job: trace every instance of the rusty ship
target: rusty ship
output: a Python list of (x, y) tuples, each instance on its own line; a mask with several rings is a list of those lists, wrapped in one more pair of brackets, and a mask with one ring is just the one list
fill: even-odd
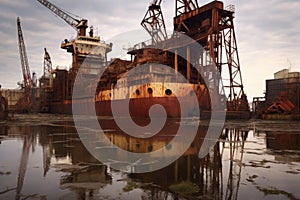
[[(109, 62), (106, 55), (112, 50), (112, 43), (108, 44), (101, 40), (99, 36), (95, 36), (92, 27), (87, 35), (87, 20), (73, 18), (47, 0), (37, 0), (42, 4), (59, 16), (76, 29), (78, 33), (76, 39), (71, 40), (65, 39), (61, 44), (61, 48), (72, 54), (72, 65), (69, 70), (57, 68), (51, 72), (47, 94), (43, 95), (46, 99), (48, 112), (72, 114), (72, 104), (80, 106), (83, 114), (87, 114), (91, 111), (84, 104), (92, 103), (95, 107), (97, 115), (112, 115), (111, 102), (118, 104), (119, 114), (127, 114), (123, 101), (129, 100), (130, 116), (149, 116), (149, 110), (153, 105), (158, 104), (164, 107), (168, 117), (188, 116), (196, 110), (200, 110), (203, 115), (209, 115), (212, 106), (216, 107), (235, 118), (249, 118), (249, 108), (247, 98), (244, 92), (242, 81), (233, 23), (234, 15), (234, 7), (225, 8), (222, 1), (214, 1), (199, 7), (197, 0), (184, 1), (176, 0), (176, 15), (174, 19), (174, 32), (172, 36), (167, 36), (161, 6), (161, 1), (155, 0), (151, 3), (141, 24), (151, 36), (151, 40), (134, 46), (127, 53), (132, 56), (130, 60), (115, 59)], [(91, 82), (79, 90), (80, 95), (74, 98), (75, 81), (79, 75), (82, 82)], [(224, 85), (225, 91), (221, 87), (221, 78), (216, 75), (228, 69), (230, 83)], [(150, 66), (141, 75), (129, 76), (128, 72), (142, 65)], [(182, 33), (194, 42), (189, 42), (180, 37), (178, 33)], [(202, 46), (201, 50), (193, 50), (195, 44)], [(182, 76), (187, 82), (178, 81), (178, 76)], [(195, 95), (196, 101), (189, 100), (191, 95)], [(167, 65), (168, 69), (156, 66)], [(148, 80), (147, 84), (140, 84), (144, 80)], [(85, 92), (92, 89), (96, 90), (92, 93)], [(227, 61), (222, 60), (226, 55)], [(186, 110), (181, 110), (182, 106)]]

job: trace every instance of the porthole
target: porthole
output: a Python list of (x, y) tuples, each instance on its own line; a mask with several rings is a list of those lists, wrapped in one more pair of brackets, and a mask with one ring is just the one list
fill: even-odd
[(168, 143), (170, 144), (166, 145), (165, 149), (166, 147), (166, 150), (171, 150), (172, 146), (172, 144)]
[(165, 94), (168, 95), (168, 96), (172, 94), (172, 90), (168, 89), (166, 91), (165, 89)]
[(152, 88), (148, 88), (147, 90), (149, 94), (152, 94), (153, 92)]
[(154, 147), (150, 144), (148, 147), (148, 151), (151, 152), (152, 152), (153, 148)]
[(138, 141), (136, 144), (136, 148), (140, 148), (140, 143)]
[(136, 95), (140, 95), (140, 90), (138, 88), (136, 91)]

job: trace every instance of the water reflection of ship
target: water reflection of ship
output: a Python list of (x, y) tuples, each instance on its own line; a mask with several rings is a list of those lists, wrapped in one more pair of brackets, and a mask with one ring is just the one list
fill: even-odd
[[(247, 137), (247, 132), (243, 132), (236, 129), (225, 129), (222, 134), (223, 142), (219, 142), (214, 146), (213, 151), (205, 157), (201, 159), (198, 158), (197, 151), (193, 154), (185, 154), (173, 164), (163, 169), (153, 173), (137, 175), (132, 175), (148, 182), (158, 183), (156, 180), (161, 180), (161, 174), (168, 176), (162, 180), (164, 180), (163, 188), (167, 189), (171, 186), (178, 185), (182, 182), (190, 182), (194, 184), (198, 187), (198, 193), (196, 194), (199, 198), (228, 199), (237, 199), (239, 186), (240, 184), (241, 164), (243, 157), (243, 149), (245, 140)], [(228, 150), (230, 156), (228, 166), (225, 165), (223, 154), (225, 150)], [(228, 175), (226, 184), (226, 175)]]
[[(89, 153), (84, 147), (79, 138), (75, 128), (71, 123), (67, 123), (56, 126), (41, 126), (41, 133), (39, 136), (39, 140), (40, 144), (43, 148), (43, 153), (44, 157), (45, 165), (50, 165), (51, 158), (54, 157), (57, 161), (64, 160), (70, 161), (72, 164), (85, 163), (97, 163), (98, 161), (92, 157)], [(50, 166), (45, 166), (46, 169)]]
[[(114, 120), (109, 120), (99, 121), (103, 130), (110, 130), (105, 132), (106, 137), (110, 140), (110, 142), (119, 147), (127, 151), (138, 153), (145, 153), (155, 151), (167, 145), (167, 150), (173, 150), (175, 155), (179, 151), (176, 148), (177, 143), (173, 143), (173, 147), (169, 142), (175, 137), (178, 131), (180, 124), (177, 119), (167, 119), (167, 120), (164, 126), (156, 135), (149, 138), (142, 138), (132, 137), (127, 134), (120, 129), (119, 128), (114, 131), (111, 130), (111, 127), (118, 127)], [(202, 143), (207, 131), (207, 125), (197, 127), (199, 128), (194, 141), (198, 141), (193, 143), (191, 148), (190, 148), (185, 152), (190, 154), (195, 153), (200, 149)], [(143, 118), (145, 119), (140, 119), (135, 121), (141, 126), (146, 126), (151, 120)], [(186, 134), (189, 134), (190, 127), (186, 127)]]
[[(224, 129), (219, 142), (214, 147), (212, 152), (202, 159), (199, 159), (198, 154), (207, 130), (208, 126), (200, 126), (197, 134), (193, 143), (188, 149), (180, 158), (170, 165), (157, 171), (146, 173), (135, 173), (128, 175), (133, 179), (135, 179), (144, 183), (151, 183), (149, 187), (142, 188), (144, 189), (143, 199), (160, 199), (175, 198), (174, 193), (170, 193), (170, 187), (181, 183), (182, 182), (189, 182), (196, 186), (198, 191), (195, 195), (205, 198), (212, 197), (215, 199), (237, 199), (241, 176), (244, 143), (248, 135), (248, 131), (242, 131), (238, 129)], [(163, 137), (160, 135), (154, 137), (150, 140), (146, 140), (139, 138), (130, 137), (123, 134), (118, 134), (111, 132), (106, 133), (106, 135), (110, 140), (110, 141), (126, 150), (136, 152), (147, 152), (158, 149), (167, 144), (171, 140), (172, 136), (168, 137)], [(228, 150), (229, 159), (227, 167), (222, 161), (227, 153), (223, 153)]]
[[(51, 127), (51, 131), (47, 138), (49, 140), (42, 146), (50, 146), (49, 151), (43, 151), (46, 162), (44, 164), (44, 168), (49, 169), (52, 154), (58, 161), (61, 160), (69, 162), (69, 166), (67, 165), (62, 167), (61, 170), (70, 173), (61, 176), (60, 183), (60, 188), (65, 189), (70, 189), (75, 191), (81, 199), (85, 197), (85, 193), (89, 193), (90, 196), (93, 195), (93, 191), (99, 189), (112, 182), (112, 178), (107, 172), (107, 167), (101, 163), (97, 160), (89, 153), (81, 142), (75, 129), (71, 124), (67, 124), (62, 127)], [(49, 133), (49, 127), (46, 127), (45, 131)]]
[[(202, 198), (227, 199), (237, 199), (241, 175), (244, 143), (249, 132), (236, 129), (225, 129), (222, 133), (221, 137), (217, 145), (215, 145), (213, 151), (204, 158), (198, 159), (198, 153), (204, 136), (207, 130), (207, 126), (200, 126), (199, 131), (194, 142), (191, 146), (180, 158), (170, 165), (160, 170), (154, 172), (139, 174), (131, 174), (128, 176), (142, 183), (154, 183), (147, 187), (142, 187), (142, 197), (145, 199), (153, 199), (168, 196), (172, 199), (178, 198), (176, 192), (170, 192), (170, 186), (179, 184), (183, 181), (192, 183), (197, 186), (198, 191), (195, 195)], [(44, 163), (44, 174), (46, 177), (53, 158), (64, 162), (69, 161), (72, 168), (66, 168), (60, 180), (60, 188), (72, 190), (77, 194), (79, 198), (84, 198), (87, 194), (92, 196), (104, 186), (112, 183), (112, 178), (107, 171), (107, 167), (95, 160), (84, 147), (74, 129), (71, 125), (64, 126), (48, 126), (25, 128), (16, 131), (24, 134), (24, 139), (22, 157), (19, 170), (18, 186), (19, 196), (21, 193), (25, 175), (29, 149), (34, 148), (37, 143), (43, 147)], [(140, 152), (149, 151), (149, 146), (153, 146), (153, 150), (167, 143), (171, 137), (154, 136), (151, 140), (142, 142), (135, 138), (131, 138), (127, 135), (114, 133), (109, 131), (106, 135), (113, 142), (120, 144), (131, 142), (131, 145), (124, 145), (120, 147), (133, 151)]]

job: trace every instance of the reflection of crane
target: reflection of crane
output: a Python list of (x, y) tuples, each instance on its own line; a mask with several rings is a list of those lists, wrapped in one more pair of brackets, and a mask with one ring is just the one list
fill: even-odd
[(75, 17), (80, 18), (77, 16), (72, 16), (53, 4), (46, 0), (36, 0), (39, 2), (65, 21), (67, 23), (78, 31), (79, 36), (85, 36), (86, 34), (86, 30), (88, 26), (88, 21), (85, 19), (79, 18), (81, 19), (76, 19)]
[(163, 41), (167, 39), (167, 34), (164, 20), (160, 5), (162, 1), (163, 0), (153, 0), (153, 1), (149, 7), (147, 12), (144, 17), (144, 18), (141, 23), (141, 24), (150, 35), (152, 39), (152, 43), (157, 43)]
[(17, 21), (18, 34), (19, 48), (21, 62), (21, 66), (22, 68), (23, 78), (24, 98), (22, 103), (27, 106), (31, 105), (32, 98), (31, 95), (31, 91), (33, 84), (32, 78), (31, 77), (29, 65), (26, 50), (21, 26), (20, 19), (18, 16)]
[(29, 155), (30, 147), (32, 146), (33, 138), (32, 134), (30, 134), (24, 136), (24, 140), (21, 157), (20, 161), (18, 178), (17, 183), (16, 195), (15, 199), (18, 200), (20, 199), (20, 197), (22, 189), (25, 176), (26, 172)]
[(229, 154), (229, 158), (228, 162), (229, 166), (229, 173), (222, 173), (227, 176), (228, 176), (227, 183), (227, 185), (225, 195), (225, 199), (234, 199), (234, 200), (238, 199), (238, 195), (240, 184), (242, 168), (243, 168), (243, 159), (245, 142), (246, 142), (248, 135), (248, 130), (241, 130), (237, 128), (225, 128), (223, 132), (222, 133), (221, 138), (224, 139), (221, 155), (223, 158), (224, 151)]

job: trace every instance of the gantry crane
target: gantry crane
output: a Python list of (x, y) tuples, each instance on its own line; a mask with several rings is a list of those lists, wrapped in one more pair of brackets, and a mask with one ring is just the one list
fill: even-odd
[(49, 9), (58, 16), (62, 19), (68, 24), (77, 30), (79, 36), (85, 36), (86, 34), (86, 30), (88, 26), (88, 20), (82, 18), (78, 16), (72, 16), (71, 14), (67, 13), (58, 7), (46, 0), (36, 0), (39, 2), (43, 5)]
[[(176, 0), (176, 16), (174, 19), (174, 30), (178, 32), (183, 32), (201, 44), (209, 54), (213, 62), (217, 67), (222, 77), (224, 87), (227, 93), (227, 108), (228, 112), (236, 113), (241, 112), (249, 113), (249, 107), (247, 97), (244, 91), (237, 45), (233, 21), (234, 17), (234, 6), (231, 5), (225, 9), (222, 1), (213, 1), (205, 6), (199, 7), (197, 0)], [(230, 76), (226, 78), (230, 81), (225, 81), (225, 76)]]
[(33, 81), (30, 72), (30, 70), (27, 55), (21, 26), (20, 18), (18, 16), (17, 21), (18, 35), (19, 47), (19, 51), (20, 55), (21, 65), (23, 76), (23, 82), (22, 87), (24, 90), (24, 96), (22, 104), (26, 107), (31, 105), (32, 101), (32, 93)]
[[(183, 33), (199, 43), (210, 56), (211, 60), (210, 62), (216, 66), (223, 80), (223, 84), (227, 97), (227, 113), (231, 112), (235, 115), (234, 113), (244, 113), (246, 117), (249, 113), (249, 107), (247, 97), (244, 91), (237, 45), (233, 21), (234, 17), (234, 6), (231, 6), (225, 9), (222, 1), (213, 1), (205, 5), (200, 7), (197, 0), (175, 0), (176, 7), (174, 21), (174, 32), (173, 36), (178, 33)], [(164, 37), (166, 34), (165, 27), (160, 7), (161, 0), (154, 0), (150, 6), (141, 24), (151, 36), (154, 44), (168, 37)], [(199, 64), (203, 71), (205, 71), (202, 61), (207, 59), (202, 55), (196, 55), (194, 61)], [(215, 88), (219, 88), (219, 83), (215, 83)], [(190, 72), (188, 72), (187, 78), (190, 76)], [(209, 74), (210, 72), (205, 73)]]
[(148, 10), (143, 19), (141, 23), (141, 24), (150, 35), (152, 40), (152, 44), (157, 44), (155, 43), (161, 42), (169, 38), (167, 36), (166, 28), (164, 20), (162, 11), (161, 10), (161, 4), (162, 0), (153, 0), (153, 1), (148, 8)]

